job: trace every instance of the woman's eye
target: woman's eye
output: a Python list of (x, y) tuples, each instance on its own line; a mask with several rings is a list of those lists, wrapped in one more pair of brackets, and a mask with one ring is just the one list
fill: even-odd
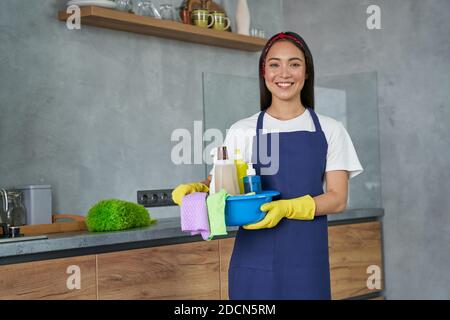
[(297, 68), (301, 66), (301, 64), (299, 63), (294, 63), (290, 65), (293, 66), (291, 67)]
[(269, 64), (269, 66), (273, 68), (275, 67), (278, 67), (278, 64), (274, 63)]

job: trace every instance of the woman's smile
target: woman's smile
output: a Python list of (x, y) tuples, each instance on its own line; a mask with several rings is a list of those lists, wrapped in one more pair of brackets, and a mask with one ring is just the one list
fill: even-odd
[(293, 82), (275, 82), (277, 86), (283, 89), (289, 88), (295, 83)]

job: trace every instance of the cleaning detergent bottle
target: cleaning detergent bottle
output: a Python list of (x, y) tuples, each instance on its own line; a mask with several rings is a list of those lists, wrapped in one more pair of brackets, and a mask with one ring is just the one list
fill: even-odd
[(225, 189), (229, 195), (240, 195), (239, 188), (237, 177), (237, 171), (233, 161), (229, 159), (226, 146), (222, 146), (217, 149), (217, 159), (214, 165), (214, 188), (215, 192), (219, 192), (221, 189)]
[(244, 186), (243, 179), (247, 174), (248, 165), (247, 164), (243, 159), (240, 149), (236, 149), (235, 152), (235, 158), (234, 163), (236, 167), (238, 183), (239, 187), (240, 194), (244, 194)]
[(251, 192), (255, 192), (257, 194), (262, 192), (261, 180), (260, 176), (256, 175), (255, 169), (253, 168), (253, 164), (249, 163), (248, 166), (247, 172), (247, 176), (243, 178), (244, 187), (244, 191), (246, 194)]

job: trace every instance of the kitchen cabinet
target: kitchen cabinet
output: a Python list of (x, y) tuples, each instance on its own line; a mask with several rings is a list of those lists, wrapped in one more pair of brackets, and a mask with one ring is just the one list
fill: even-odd
[[(224, 300), (228, 299), (228, 269), (235, 238), (224, 238), (216, 240), (167, 245), (66, 258), (23, 263), (0, 266), (0, 299), (162, 299), (184, 299), (188, 300), (205, 299)], [(371, 221), (329, 225), (329, 243), (332, 299), (342, 299), (358, 297), (377, 298), (383, 289), (381, 221)], [(80, 288), (68, 288), (69, 277), (74, 276), (69, 272), (70, 266), (78, 268), (80, 277)], [(380, 287), (372, 287), (374, 283), (367, 280), (378, 275)], [(372, 274), (373, 270), (379, 270), (379, 274)]]
[[(254, 52), (261, 51), (268, 39), (259, 38), (230, 32), (219, 31), (171, 21), (136, 15), (131, 13), (94, 6), (82, 6), (80, 10), (81, 24), (142, 34), (202, 44)], [(72, 14), (63, 10), (58, 13), (59, 20), (66, 21)]]
[[(368, 294), (383, 290), (382, 260), (381, 224), (378, 220), (373, 222), (359, 223), (333, 226), (329, 227), (329, 243), (330, 265), (332, 295), (333, 299), (341, 299)], [(370, 289), (367, 284), (369, 277), (380, 276), (380, 286)], [(379, 270), (381, 274), (372, 274), (372, 270)]]
[(219, 263), (218, 244), (217, 240), (208, 242), (198, 242), (124, 251), (98, 255), (98, 299), (220, 299)]
[[(371, 266), (379, 267), (382, 271), (381, 225), (379, 221), (351, 224), (335, 225), (329, 227), (329, 239), (330, 271), (332, 299), (342, 299), (370, 294), (382, 290), (382, 286), (379, 288), (369, 289), (367, 285), (367, 279), (372, 275), (367, 273), (367, 268)], [(227, 275), (229, 262), (234, 243), (234, 238), (219, 240), (221, 267), (221, 295), (222, 299), (228, 299), (228, 280)]]
[(74, 257), (17, 264), (0, 266), (0, 299), (15, 300), (28, 299), (33, 300), (56, 299), (54, 300), (77, 299), (96, 299), (96, 258), (94, 254), (88, 256)]

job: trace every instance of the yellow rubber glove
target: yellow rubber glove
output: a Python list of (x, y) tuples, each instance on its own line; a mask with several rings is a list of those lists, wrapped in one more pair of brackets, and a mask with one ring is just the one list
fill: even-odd
[(244, 229), (252, 230), (266, 228), (272, 228), (276, 226), (283, 217), (291, 219), (304, 220), (313, 220), (314, 218), (316, 208), (314, 199), (309, 195), (301, 197), (287, 200), (279, 200), (263, 204), (260, 208), (261, 211), (268, 211), (264, 219), (254, 224), (245, 225)]
[(209, 188), (204, 184), (199, 182), (198, 183), (194, 183), (182, 184), (179, 185), (173, 190), (172, 195), (172, 199), (177, 205), (181, 205), (183, 197), (191, 193), (198, 192), (209, 192)]

